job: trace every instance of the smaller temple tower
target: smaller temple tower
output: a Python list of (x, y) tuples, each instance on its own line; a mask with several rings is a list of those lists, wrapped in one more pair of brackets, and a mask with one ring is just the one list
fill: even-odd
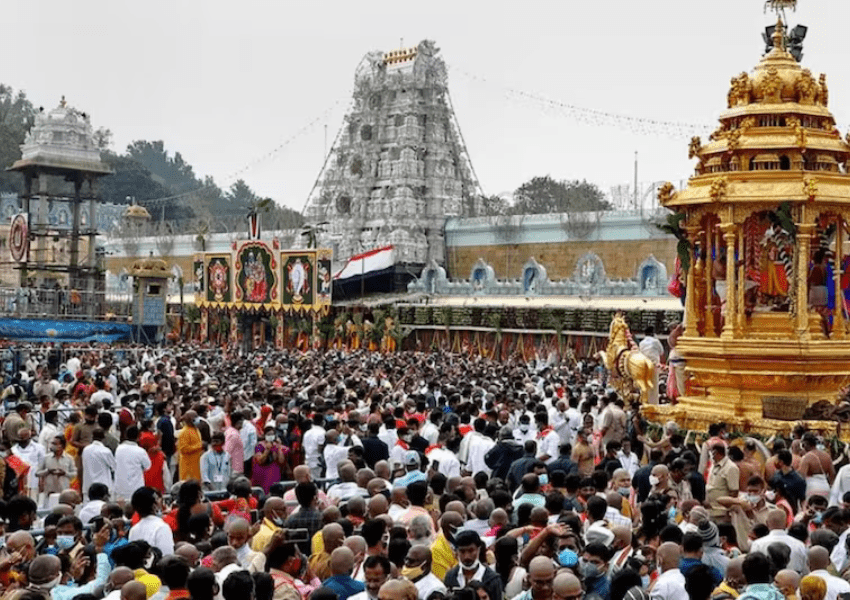
[(159, 341), (166, 323), (166, 305), (168, 280), (171, 276), (171, 272), (165, 260), (150, 258), (135, 261), (130, 272), (133, 279), (134, 292), (133, 297), (133, 321), (136, 340), (145, 343), (154, 343)]
[[(23, 234), (13, 255), (17, 258), (21, 286), (43, 289), (65, 284), (81, 297), (84, 316), (93, 316), (101, 312), (104, 277), (96, 252), (96, 209), (97, 203), (96, 180), (113, 172), (102, 160), (96, 145), (89, 115), (68, 106), (63, 96), (59, 106), (47, 113), (42, 109), (36, 116), (34, 124), (21, 147), (23, 157), (7, 169), (24, 175), (24, 192), (20, 197), (20, 221), (26, 221), (19, 229)], [(57, 200), (68, 202), (72, 212), (70, 230), (51, 226), (48, 216), (52, 203)], [(86, 201), (89, 207), (84, 221), (81, 217), (81, 208)], [(85, 242), (85, 256), (81, 257), (81, 241)]]

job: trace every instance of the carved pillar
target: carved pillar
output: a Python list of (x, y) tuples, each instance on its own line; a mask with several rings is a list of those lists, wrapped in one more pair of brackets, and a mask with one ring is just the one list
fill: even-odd
[(713, 262), (713, 257), (715, 237), (715, 229), (713, 225), (709, 225), (705, 230), (703, 252), (705, 263), (704, 277), (705, 293), (705, 338), (712, 338), (716, 337), (714, 314), (714, 289), (712, 276)]
[(275, 346), (278, 350), (282, 350), (284, 347), (284, 315), (283, 311), (278, 313), (278, 320), (277, 325), (275, 329)]
[(809, 321), (808, 288), (807, 281), (811, 240), (815, 228), (814, 224), (805, 223), (797, 224), (797, 236), (796, 277), (796, 299), (797, 321), (796, 326), (798, 334), (805, 339), (809, 339)]
[(733, 223), (727, 223), (720, 226), (726, 246), (726, 305), (725, 318), (721, 337), (729, 339), (734, 338), (734, 331), (738, 313), (737, 292), (738, 288), (735, 267), (735, 245), (737, 238), (737, 225)]
[(230, 311), (230, 344), (234, 349), (238, 347), (239, 337), (239, 313), (236, 311)]
[(699, 228), (691, 226), (686, 229), (691, 246), (689, 251), (690, 255), (690, 264), (686, 278), (685, 326), (685, 336), (690, 337), (698, 337), (696, 298), (696, 282), (694, 273), (697, 258), (695, 249)]
[(837, 218), (837, 223), (835, 249), (835, 257), (833, 273), (833, 279), (835, 303), (835, 313), (833, 319), (832, 339), (841, 340), (846, 339), (845, 322), (843, 313), (844, 299), (843, 291), (841, 285), (841, 280), (843, 273), (843, 251), (844, 219), (840, 214)]
[(209, 309), (205, 307), (201, 309), (200, 318), (200, 322), (199, 341), (203, 343), (208, 341), (209, 334), (208, 330), (209, 326)]

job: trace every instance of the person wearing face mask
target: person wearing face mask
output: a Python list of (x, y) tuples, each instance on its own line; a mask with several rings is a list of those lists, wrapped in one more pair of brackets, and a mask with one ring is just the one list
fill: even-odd
[(455, 552), (456, 542), (456, 532), (464, 524), (464, 518), (460, 513), (450, 510), (446, 510), (439, 520), (440, 531), (431, 547), (432, 557), (432, 571), (440, 580), (445, 580), (446, 573), (457, 566), (458, 558)]
[(583, 581), (585, 589), (589, 594), (594, 593), (598, 595), (602, 598), (609, 598), (610, 594), (610, 579), (607, 574), (610, 555), (608, 547), (604, 544), (600, 542), (592, 542), (586, 546), (578, 564), (578, 571)]
[(211, 448), (201, 456), (201, 480), (205, 490), (217, 491), (225, 489), (231, 475), (231, 463), (230, 456), (224, 450), (224, 433), (214, 433), (211, 438)]
[(50, 440), (50, 454), (44, 458), (38, 468), (37, 475), (41, 480), (43, 500), (40, 504), (44, 505), (51, 494), (58, 494), (70, 487), (70, 481), (76, 477), (76, 466), (72, 458), (65, 453), (66, 442), (63, 436), (56, 436)]
[(251, 479), (254, 486), (262, 488), (267, 495), (271, 486), (282, 479), (283, 468), (286, 463), (286, 457), (288, 449), (278, 442), (274, 425), (267, 425), (264, 429), (264, 438), (254, 449)]
[(197, 426), (200, 421), (198, 414), (193, 410), (188, 410), (182, 418), (183, 425), (177, 437), (176, 448), (178, 459), (179, 479), (183, 480), (192, 479), (201, 480), (200, 460), (203, 449), (202, 439)]
[(27, 427), (22, 427), (17, 433), (18, 441), (12, 448), (12, 453), (16, 456), (24, 463), (29, 466), (26, 482), (26, 493), (32, 498), (37, 499), (39, 491), (39, 467), (46, 457), (46, 453), (44, 449), (41, 445), (31, 441), (32, 431)]
[(237, 559), (241, 567), (252, 573), (260, 572), (264, 571), (266, 558), (264, 553), (252, 551), (249, 544), (250, 536), (250, 523), (244, 519), (238, 517), (229, 521), (226, 526), (226, 530), (228, 543), (236, 552)]
[(536, 439), (537, 435), (537, 431), (532, 427), (530, 414), (522, 414), (519, 418), (517, 427), (513, 432), (513, 436), (518, 443), (523, 444), (527, 441)]
[(446, 587), (453, 590), (465, 587), (472, 581), (478, 581), (482, 583), (488, 594), (490, 600), (502, 600), (503, 594), (501, 580), (498, 574), (483, 563), (483, 544), (478, 534), (473, 531), (461, 531), (456, 536), (456, 554), (459, 564), (447, 571), (444, 580)]
[(30, 564), (27, 572), (28, 580), (28, 584), (23, 590), (24, 593), (31, 593), (45, 600), (51, 600), (51, 593), (54, 588), (59, 585), (62, 579), (61, 562), (56, 556), (50, 555), (42, 555), (33, 560)]

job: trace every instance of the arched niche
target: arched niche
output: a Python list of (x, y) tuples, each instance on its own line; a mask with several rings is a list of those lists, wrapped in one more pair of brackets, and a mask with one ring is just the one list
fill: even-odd
[(651, 255), (639, 265), (636, 274), (636, 280), (642, 293), (653, 293), (665, 289), (667, 280), (667, 273), (666, 266), (655, 258), (654, 255)]
[(521, 276), (522, 290), (524, 295), (536, 295), (540, 293), (543, 286), (548, 279), (546, 269), (541, 265), (532, 257), (523, 265)]
[(608, 281), (603, 262), (599, 256), (592, 252), (589, 252), (578, 259), (573, 275), (573, 279), (578, 283), (585, 285), (600, 285)]

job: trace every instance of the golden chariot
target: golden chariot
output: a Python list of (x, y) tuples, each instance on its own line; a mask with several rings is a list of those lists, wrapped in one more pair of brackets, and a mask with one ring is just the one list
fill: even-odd
[[(667, 183), (659, 192), (660, 203), (675, 213), (685, 291), (684, 332), (676, 347), (685, 360), (686, 389), (676, 405), (644, 406), (647, 417), (659, 420), (675, 419), (687, 428), (703, 429), (713, 422), (724, 421), (741, 430), (768, 434), (788, 429), (815, 404), (835, 404), (850, 381), (850, 338), (846, 308), (850, 294), (847, 216), (850, 211), (850, 136), (843, 139), (828, 108), (829, 94), (825, 74), (816, 77), (787, 50), (787, 29), (781, 17), (772, 34), (772, 47), (752, 72), (733, 77), (720, 125), (706, 142), (694, 137), (688, 154), (699, 163), (686, 189), (677, 192)], [(822, 420), (808, 423), (812, 428), (835, 432), (837, 422)], [(771, 8), (793, 7), (794, 2), (773, 2)]]

